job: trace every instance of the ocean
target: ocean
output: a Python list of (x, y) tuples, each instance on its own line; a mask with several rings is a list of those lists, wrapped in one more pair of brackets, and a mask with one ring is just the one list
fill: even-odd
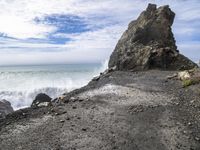
[(51, 97), (51, 98), (55, 98), (61, 95), (66, 92), (68, 92), (74, 89), (79, 88), (85, 85), (95, 76), (99, 75), (100, 72), (104, 71), (107, 67), (107, 62), (100, 64), (77, 64), (55, 65), (40, 65), (18, 66), (0, 66), (0, 100), (4, 99), (10, 101), (12, 106), (15, 110), (26, 107), (30, 106), (36, 95), (40, 93), (45, 93)]

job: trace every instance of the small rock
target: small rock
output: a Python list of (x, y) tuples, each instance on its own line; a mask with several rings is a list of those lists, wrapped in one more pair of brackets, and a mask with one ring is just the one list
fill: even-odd
[(51, 101), (52, 99), (47, 95), (43, 93), (41, 93), (36, 96), (34, 101), (32, 102), (31, 107), (35, 108), (40, 107), (46, 107), (51, 105)]
[[(167, 79), (172, 79), (178, 76), (177, 74), (175, 74), (167, 76)], [(167, 81), (167, 80), (166, 79), (166, 81)]]
[(200, 138), (199, 137), (195, 137), (196, 142), (197, 141), (200, 141)]
[(58, 121), (61, 123), (66, 122), (63, 120)]
[(178, 79), (183, 80), (181, 81), (188, 79), (192, 78), (191, 77), (190, 73), (187, 71), (182, 71), (178, 73)]
[(68, 111), (63, 111), (62, 114), (66, 114), (67, 112)]
[(5, 118), (6, 115), (13, 112), (14, 111), (12, 107), (10, 102), (5, 100), (1, 100), (0, 103), (0, 118)]
[(77, 100), (80, 102), (81, 102), (84, 100), (82, 99)]
[(110, 115), (114, 115), (114, 112), (111, 112)]
[(61, 101), (63, 101), (65, 97), (64, 95), (60, 96), (58, 99)]
[(85, 128), (80, 129), (83, 131), (87, 131), (87, 129)]
[(119, 147), (115, 146), (111, 149), (119, 149), (117, 148)]
[(23, 117), (24, 116), (28, 115), (26, 113), (22, 113)]
[(74, 106), (73, 105), (72, 109), (76, 109), (78, 107)]
[(183, 133), (186, 134), (187, 134), (187, 131), (184, 130)]
[(90, 109), (95, 109), (97, 107), (95, 106), (94, 106)]
[(95, 77), (91, 80), (94, 81), (98, 81), (100, 78), (100, 76), (96, 76), (98, 77)]
[(50, 102), (42, 102), (44, 103), (40, 103), (36, 106), (41, 107), (46, 107), (50, 105)]
[(70, 100), (70, 101), (75, 102), (76, 100), (76, 98), (75, 97), (71, 97)]
[(190, 101), (191, 104), (195, 103), (194, 102), (194, 100)]
[(179, 105), (179, 102), (175, 102), (175, 105)]

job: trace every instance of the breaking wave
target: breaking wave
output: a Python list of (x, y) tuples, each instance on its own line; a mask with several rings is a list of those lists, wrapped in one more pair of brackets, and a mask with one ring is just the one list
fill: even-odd
[(85, 65), (58, 65), (52, 66), (54, 65), (44, 66), (30, 66), (4, 67), (0, 67), (0, 100), (5, 99), (11, 102), (12, 105), (15, 110), (18, 109), (30, 106), (33, 100), (37, 94), (41, 93), (45, 93), (51, 97), (51, 98), (55, 98), (66, 92), (68, 92), (74, 89), (79, 88), (85, 85), (95, 76), (107, 68), (107, 61), (103, 62), (105, 63), (93, 65), (89, 64)]

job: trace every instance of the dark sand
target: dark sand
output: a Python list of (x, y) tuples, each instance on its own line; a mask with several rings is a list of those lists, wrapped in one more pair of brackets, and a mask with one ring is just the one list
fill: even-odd
[(57, 104), (51, 107), (47, 107), (36, 109), (31, 108), (20, 110), (10, 115), (5, 119), (0, 121), (0, 150), (13, 150), (17, 149), (30, 150), (115, 150), (113, 149), (123, 150), (200, 150), (200, 85), (194, 85), (187, 88), (182, 88), (181, 82), (177, 80), (167, 80), (166, 77), (174, 73), (169, 71), (154, 71), (143, 72), (113, 72), (103, 76), (97, 81), (92, 81), (86, 86), (65, 95), (65, 100), (70, 102)]

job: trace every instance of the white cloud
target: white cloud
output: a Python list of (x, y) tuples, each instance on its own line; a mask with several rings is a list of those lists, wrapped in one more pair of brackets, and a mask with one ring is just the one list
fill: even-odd
[[(55, 64), (62, 63), (70, 63), (93, 62), (95, 63), (100, 62), (107, 60), (115, 46), (116, 43), (121, 35), (121, 32), (125, 29), (120, 26), (113, 26), (109, 27), (95, 31), (89, 31), (85, 33), (78, 34), (72, 35), (65, 35), (75, 40), (62, 45), (56, 44), (36, 43), (38, 44), (32, 43), (18, 43), (18, 40), (11, 40), (4, 41), (4, 46), (0, 53), (0, 64), (3, 65), (26, 64), (30, 64), (37, 63), (35, 64), (57, 63)], [(13, 43), (12, 44), (8, 44), (13, 47), (20, 47), (18, 48), (7, 48), (5, 43)], [(13, 60), (9, 62), (7, 60)], [(63, 37), (64, 35), (60, 35)]]
[[(61, 63), (84, 62), (97, 62), (109, 57), (110, 54), (113, 50), (118, 40), (130, 21), (137, 18), (140, 12), (144, 10), (149, 2), (158, 4), (159, 5), (169, 4), (172, 10), (176, 12), (176, 19), (173, 27), (175, 34), (178, 38), (177, 40), (179, 49), (183, 49), (182, 52), (191, 58), (199, 52), (197, 47), (189, 53), (186, 49), (193, 46), (189, 38), (186, 46), (182, 46), (185, 41), (186, 36), (192, 37), (198, 33), (199, 33), (200, 20), (200, 11), (199, 13), (200, 4), (198, 0), (183, 1), (179, 0), (142, 0), (82, 0), (19, 0), (0, 0), (0, 33), (15, 38), (17, 40), (0, 38), (0, 64), (45, 63)], [(71, 38), (71, 41), (64, 44), (52, 44), (47, 38), (49, 34), (57, 30), (57, 27), (46, 23), (37, 23), (33, 20), (36, 18), (43, 18), (46, 16), (50, 16), (53, 14), (64, 14), (82, 17), (84, 20), (92, 30), (78, 34), (55, 33), (53, 37)], [(27, 39), (29, 38), (42, 38), (44, 42), (40, 41), (37, 43)], [(101, 27), (102, 28), (93, 30), (95, 26)]]
[(30, 38), (45, 38), (48, 33), (55, 31), (56, 28), (51, 26), (40, 24), (36, 24), (32, 21), (29, 21), (19, 17), (13, 16), (6, 16), (0, 15), (0, 21), (1, 19), (0, 28), (0, 32), (7, 36), (15, 38), (19, 38), (23, 39)]

